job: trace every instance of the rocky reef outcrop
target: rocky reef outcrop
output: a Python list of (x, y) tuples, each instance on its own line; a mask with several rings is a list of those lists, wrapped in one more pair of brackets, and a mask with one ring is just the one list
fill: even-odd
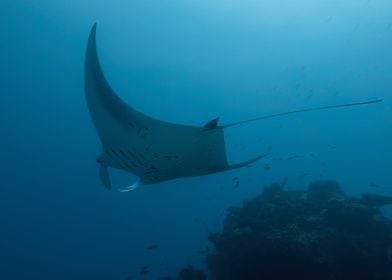
[(371, 204), (368, 197), (354, 198), (347, 196), (335, 181), (319, 181), (311, 184), (306, 191), (286, 191), (280, 184), (273, 184), (265, 189), (262, 194), (250, 200), (245, 201), (242, 206), (229, 209), (221, 232), (210, 234), (209, 239), (216, 250), (206, 256), (206, 264), (213, 280), (269, 280), (292, 279), (345, 280), (349, 279), (364, 280), (392, 280), (392, 222), (385, 217), (374, 201), (378, 197), (372, 197)]

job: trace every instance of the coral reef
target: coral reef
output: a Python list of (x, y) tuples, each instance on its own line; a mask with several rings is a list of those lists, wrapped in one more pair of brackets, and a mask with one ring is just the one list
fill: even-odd
[(253, 199), (245, 201), (241, 208), (230, 208), (225, 219), (222, 232), (210, 234), (209, 239), (215, 247), (215, 251), (206, 256), (206, 262), (212, 278), (218, 280), (263, 280), (298, 279), (341, 280), (345, 279), (368, 280), (383, 280), (392, 279), (392, 224), (375, 205), (373, 199), (369, 204), (369, 197), (365, 196), (361, 199), (348, 197), (335, 181), (319, 181), (311, 184), (307, 191), (285, 191), (281, 185), (273, 184), (265, 189), (263, 193)]
[(188, 266), (188, 267), (181, 270), (178, 277), (179, 280), (206, 280), (207, 278), (203, 270), (194, 269), (192, 266)]

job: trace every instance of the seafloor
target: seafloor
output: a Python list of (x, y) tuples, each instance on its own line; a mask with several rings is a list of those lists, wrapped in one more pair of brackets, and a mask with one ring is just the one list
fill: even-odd
[(380, 207), (392, 202), (391, 198), (364, 193), (359, 199), (347, 196), (336, 181), (318, 181), (311, 184), (306, 191), (286, 191), (281, 184), (273, 184), (268, 187), (258, 196), (250, 200), (244, 201), (242, 207), (229, 208), (222, 231), (210, 234), (209, 239), (215, 250), (206, 256), (207, 271), (190, 267), (185, 268), (178, 274), (178, 279), (189, 280), (209, 279), (222, 280), (267, 280), (294, 279), (345, 280), (349, 279), (364, 280), (392, 280), (392, 221), (385, 217)]

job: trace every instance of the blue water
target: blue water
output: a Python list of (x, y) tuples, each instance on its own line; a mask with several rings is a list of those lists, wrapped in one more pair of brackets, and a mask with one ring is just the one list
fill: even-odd
[[(351, 196), (369, 192), (392, 196), (392, 2), (388, 0), (299, 0), (295, 1), (233, 0), (177, 0), (53, 1), (1, 0), (0, 5), (0, 179), (0, 279), (125, 279), (130, 275), (138, 276), (141, 266), (150, 265), (150, 274), (144, 279), (156, 279), (161, 276), (174, 275), (187, 264), (203, 268), (202, 257), (197, 252), (208, 244), (208, 232), (220, 230), (226, 209), (258, 194), (266, 184), (288, 177), (288, 189), (302, 189), (312, 180), (323, 178), (336, 179)], [(115, 91), (133, 107), (153, 117), (182, 124), (201, 125), (218, 116), (222, 124), (289, 110), (382, 98), (384, 102), (376, 105), (296, 115), (239, 126), (225, 131), (229, 162), (236, 162), (267, 152), (271, 155), (252, 167), (209, 176), (171, 181), (138, 189), (126, 194), (105, 190), (98, 178), (98, 167), (95, 161), (100, 152), (100, 143), (88, 113), (84, 95), (83, 76), (85, 46), (90, 27), (98, 21), (97, 43), (103, 68)], [(115, 172), (115, 185), (123, 186), (133, 182), (133, 176)], [(232, 177), (239, 177), (240, 188), (234, 188)], [(160, 245), (156, 250), (145, 250), (151, 243)], [(277, 160), (294, 155), (301, 156), (294, 160)], [(392, 208), (384, 209), (391, 216)]]

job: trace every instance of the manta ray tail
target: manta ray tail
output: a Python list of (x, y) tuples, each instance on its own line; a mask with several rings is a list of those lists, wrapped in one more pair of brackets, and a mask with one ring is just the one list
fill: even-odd
[(382, 102), (383, 100), (381, 99), (377, 99), (379, 100), (374, 100), (370, 101), (353, 103), (334, 105), (319, 107), (304, 109), (297, 110), (274, 114), (255, 118), (247, 120), (219, 126), (219, 128), (227, 128), (243, 124), (260, 120), (268, 119), (282, 116), (300, 113), (313, 111), (317, 111), (331, 109), (347, 107), (356, 106), (367, 105)]

